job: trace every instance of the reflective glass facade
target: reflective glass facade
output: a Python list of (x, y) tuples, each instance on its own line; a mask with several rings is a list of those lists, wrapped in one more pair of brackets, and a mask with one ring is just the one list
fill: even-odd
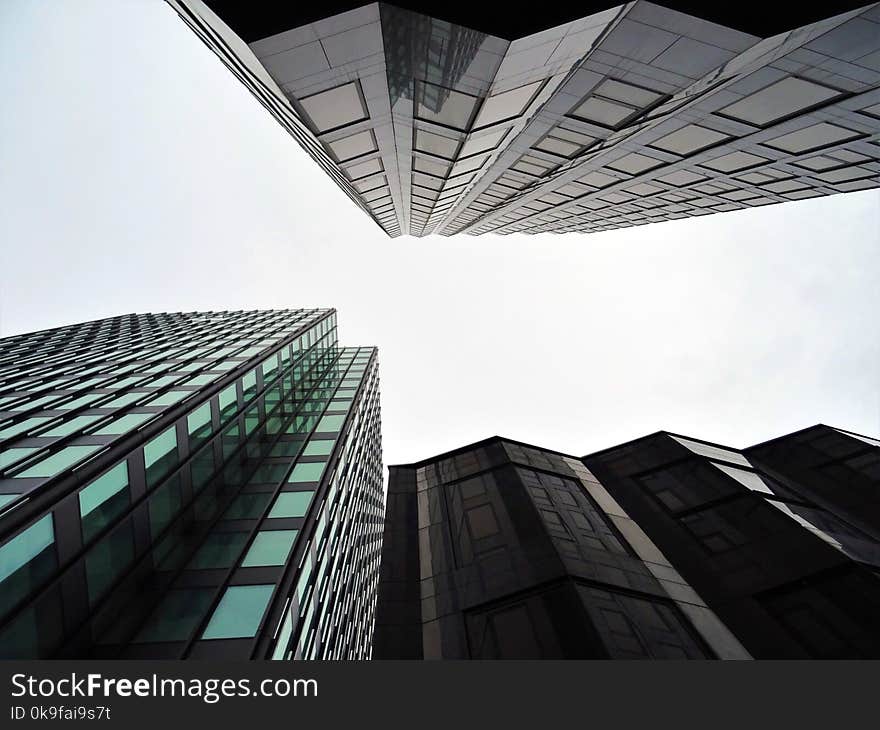
[(866, 503), (875, 504), (880, 484), (880, 442), (821, 426), (742, 451), (662, 432), (581, 459), (496, 437), (413, 465), (391, 467), (374, 647), (376, 658), (722, 658), (880, 658), (880, 633), (874, 620), (880, 605), (880, 532)]
[[(852, 3), (831, 3), (824, 20), (804, 8), (706, 4), (701, 18), (643, 1), (610, 7), (584, 6), (587, 17), (566, 20), (551, 9), (530, 8), (520, 21), (486, 18), (494, 13), (471, 10), (479, 27), (515, 35), (506, 37), (377, 2), (324, 18), (304, 18), (305, 10), (271, 13), (221, 1), (168, 0), (169, 4), (364, 211), (390, 235), (592, 232), (873, 188), (880, 184), (880, 14), (877, 4), (852, 9)], [(468, 12), (455, 5), (436, 10), (463, 20)]]
[(0, 653), (4, 657), (369, 658), (383, 506), (377, 349), (339, 347), (334, 309), (131, 315), (1, 339), (0, 350)]

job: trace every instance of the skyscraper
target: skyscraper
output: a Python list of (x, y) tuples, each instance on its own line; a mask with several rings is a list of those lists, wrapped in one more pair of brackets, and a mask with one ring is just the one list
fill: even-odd
[[(856, 520), (832, 498), (820, 501), (819, 494), (848, 486), (875, 497), (880, 486), (880, 442), (822, 426), (742, 451), (663, 432), (580, 458), (497, 437), (413, 464), (391, 467), (373, 653), (375, 658), (805, 658), (880, 657), (880, 632), (875, 619), (880, 606), (880, 531)], [(771, 474), (765, 464), (786, 445), (796, 443), (824, 454), (824, 458), (780, 459), (780, 472)]]
[(0, 339), (0, 654), (4, 657), (217, 658), (369, 658), (381, 535), (383, 492), (377, 353), (375, 348), (339, 348), (334, 309), (129, 315)]
[(880, 177), (880, 5), (841, 1), (823, 4), (825, 18), (807, 3), (649, 3), (589, 3), (578, 20), (550, 3), (533, 4), (526, 12), (506, 12), (473, 3), (409, 2), (441, 16), (437, 18), (382, 3), (289, 4), (273, 10), (222, 0), (168, 0), (169, 4), (351, 198), (391, 236), (499, 232), (593, 232), (878, 187)]

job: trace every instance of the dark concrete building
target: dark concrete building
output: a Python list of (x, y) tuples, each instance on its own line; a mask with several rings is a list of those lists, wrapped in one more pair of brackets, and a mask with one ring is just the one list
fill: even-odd
[(867, 516), (880, 488), (880, 442), (821, 426), (742, 451), (662, 432), (581, 459), (497, 437), (413, 464), (391, 467), (373, 654), (375, 658), (813, 658), (880, 657), (880, 629), (875, 619), (880, 609), (880, 535)]
[(601, 231), (875, 188), (880, 184), (880, 7), (858, 0), (830, 0), (826, 2), (635, 2), (537, 3), (515, 10), (490, 3), (408, 0), (393, 4), (336, 0), (326, 3), (245, 3), (234, 0), (168, 0), (170, 6), (366, 215), (390, 236)]
[(334, 309), (130, 315), (0, 339), (0, 658), (369, 658), (381, 536), (383, 496), (377, 349), (339, 347)]

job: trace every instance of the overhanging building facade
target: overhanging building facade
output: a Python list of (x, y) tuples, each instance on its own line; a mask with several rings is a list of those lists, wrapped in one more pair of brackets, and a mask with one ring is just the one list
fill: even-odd
[(369, 658), (383, 510), (383, 485), (376, 348), (340, 348), (333, 309), (131, 315), (1, 339), (0, 349), (0, 656), (7, 658)]
[(742, 451), (662, 432), (581, 459), (497, 437), (410, 465), (391, 467), (373, 654), (375, 658), (449, 659), (476, 658), (880, 658), (880, 629), (875, 618), (880, 608), (880, 531), (875, 512), (880, 483), (880, 442), (821, 425)]
[(168, 0), (169, 4), (353, 200), (391, 236), (498, 232), (592, 232), (873, 188), (880, 183), (880, 5), (854, 2), (827, 3), (824, 18), (806, 3), (667, 3), (693, 14), (639, 0), (611, 7), (600, 2), (583, 6), (587, 17), (573, 19), (543, 3), (524, 11), (425, 2), (409, 4), (439, 14), (443, 20), (378, 2), (323, 18), (313, 15), (359, 4), (339, 2), (324, 11), (301, 4), (275, 11), (222, 0)]

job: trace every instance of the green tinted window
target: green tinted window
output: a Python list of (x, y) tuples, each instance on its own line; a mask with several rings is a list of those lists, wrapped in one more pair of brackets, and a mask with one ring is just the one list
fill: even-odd
[(152, 535), (156, 537), (161, 531), (178, 513), (182, 505), (182, 498), (179, 474), (156, 489), (149, 499), (149, 511)]
[(171, 390), (147, 402), (145, 405), (154, 406), (165, 406), (172, 405), (180, 401), (192, 393), (191, 391), (185, 391)]
[(169, 591), (135, 639), (136, 643), (168, 641), (185, 641), (199, 623), (211, 602), (214, 590), (210, 588), (193, 588), (191, 589), (177, 589)]
[(134, 533), (132, 521), (128, 519), (116, 529), (98, 541), (86, 556), (85, 564), (89, 596), (90, 602), (94, 603), (114, 581), (127, 567), (134, 557)]
[(52, 418), (48, 417), (32, 417), (24, 420), (16, 424), (10, 425), (0, 430), (0, 440), (9, 438), (44, 424)]
[(102, 404), (101, 408), (120, 408), (131, 404), (144, 397), (147, 393), (139, 392), (129, 392), (118, 397), (106, 403)]
[(202, 636), (205, 639), (238, 638), (253, 637), (259, 626), (275, 586), (271, 584), (261, 585), (229, 586), (213, 614)]
[(225, 513), (224, 519), (255, 519), (260, 517), (263, 513), (271, 498), (271, 494), (265, 493), (245, 493), (237, 496)]
[(146, 471), (147, 486), (153, 486), (175, 466), (178, 460), (177, 437), (175, 427), (172, 426), (157, 436), (144, 447), (144, 459)]
[(20, 494), (0, 494), (0, 510), (8, 504), (9, 504), (20, 496)]
[(203, 386), (212, 382), (218, 378), (218, 375), (210, 374), (200, 374), (184, 382), (183, 385), (194, 386)]
[(258, 532), (242, 563), (242, 567), (271, 566), (283, 565), (286, 561), (299, 530), (270, 530)]
[(57, 406), (58, 409), (67, 410), (75, 409), (94, 402), (107, 396), (104, 394), (88, 394), (75, 399), (66, 403)]
[(155, 417), (156, 414), (150, 413), (137, 413), (133, 414), (127, 414), (104, 425), (92, 432), (99, 435), (119, 435), (124, 434), (138, 427), (147, 421)]
[(302, 492), (284, 492), (279, 494), (268, 516), (271, 518), (289, 518), (304, 517), (314, 494), (311, 490)]
[(255, 393), (257, 388), (256, 371), (252, 371), (243, 376), (242, 381), (243, 392), (246, 398)]
[(311, 462), (309, 463), (300, 463), (296, 464), (288, 479), (289, 482), (294, 482), (298, 483), (305, 482), (312, 482), (319, 481), (327, 462)]
[(224, 532), (214, 531), (208, 535), (204, 542), (195, 555), (188, 567), (192, 569), (218, 569), (231, 567), (238, 558), (247, 540), (249, 533), (241, 531), (233, 532)]
[(79, 494), (80, 511), (83, 537), (84, 541), (88, 541), (113, 519), (124, 512), (130, 500), (127, 462), (122, 462), (81, 490)]
[(211, 407), (209, 402), (199, 407), (187, 416), (187, 427), (190, 438), (190, 444), (191, 448), (203, 442), (210, 434), (212, 429), (211, 424)]
[(0, 614), (40, 585), (55, 569), (56, 563), (54, 544), (54, 526), (52, 514), (48, 514), (4, 544), (0, 549)]
[(321, 432), (340, 432), (345, 420), (345, 415), (325, 415), (318, 424), (316, 431)]
[(3, 450), (5, 451), (0, 452), (0, 469), (5, 467), (37, 451), (38, 447), (19, 447)]
[(219, 403), (221, 418), (221, 420), (225, 420), (229, 416), (237, 410), (237, 397), (235, 384), (232, 384), (219, 393)]
[(329, 455), (332, 451), (335, 441), (334, 439), (311, 439), (308, 443), (303, 453), (304, 456), (323, 455)]
[(38, 477), (51, 477), (59, 473), (103, 447), (99, 445), (84, 445), (82, 446), (68, 446), (55, 453), (48, 456), (22, 472), (13, 476), (17, 478)]
[(81, 415), (65, 421), (39, 435), (44, 436), (51, 437), (60, 436), (67, 436), (87, 426), (104, 417), (99, 415)]

